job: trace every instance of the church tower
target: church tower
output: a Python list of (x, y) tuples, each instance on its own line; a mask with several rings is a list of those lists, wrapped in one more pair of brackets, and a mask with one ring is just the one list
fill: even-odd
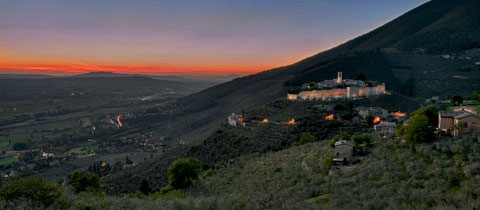
[(340, 84), (343, 82), (342, 72), (338, 72), (338, 74), (337, 83)]

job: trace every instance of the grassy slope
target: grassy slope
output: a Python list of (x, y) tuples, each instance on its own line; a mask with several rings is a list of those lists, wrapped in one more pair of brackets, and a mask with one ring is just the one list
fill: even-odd
[(249, 207), (285, 208), (296, 207), (316, 208), (323, 207), (336, 209), (381, 208), (389, 208), (458, 207), (466, 208), (480, 205), (476, 198), (479, 194), (480, 156), (478, 152), (480, 148), (477, 137), (467, 136), (461, 139), (454, 139), (444, 140), (431, 144), (407, 145), (397, 142), (387, 142), (376, 146), (361, 166), (354, 171), (339, 175), (328, 175), (330, 166), (327, 160), (332, 156), (332, 149), (324, 142), (310, 144), (257, 156), (244, 157), (224, 168), (215, 171), (214, 175), (203, 180), (194, 188), (190, 189), (190, 196), (215, 197), (220, 200), (235, 201), (241, 200)]

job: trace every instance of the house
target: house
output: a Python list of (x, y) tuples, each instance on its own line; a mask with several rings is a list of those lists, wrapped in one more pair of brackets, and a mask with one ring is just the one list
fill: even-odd
[(346, 140), (341, 140), (336, 142), (335, 143), (335, 152), (333, 160), (333, 164), (336, 165), (345, 165), (351, 162), (353, 158), (353, 152), (355, 144), (353, 142)]
[(480, 62), (476, 62), (475, 65), (480, 66)]
[(443, 55), (441, 56), (445, 59), (450, 59), (452, 57), (449, 55)]
[(396, 130), (396, 123), (387, 122), (389, 123), (385, 123), (379, 124), (374, 126), (374, 130), (377, 132), (383, 132), (394, 133)]
[(473, 107), (469, 106), (458, 106), (460, 107), (456, 107), (450, 110), (451, 111), (455, 112), (460, 111), (465, 111), (476, 115), (478, 112), (478, 108)]
[(228, 117), (228, 124), (234, 126), (244, 126), (246, 125), (244, 121), (244, 119), (242, 115), (238, 115), (234, 113), (231, 113), (233, 114)]
[(388, 110), (384, 109), (380, 107), (360, 107), (356, 108), (356, 110), (361, 117), (365, 118), (369, 115), (381, 117), (379, 118), (383, 119), (387, 119), (388, 117)]
[(480, 130), (480, 119), (477, 115), (477, 109), (472, 107), (457, 107), (449, 111), (445, 111), (439, 112), (439, 121), (438, 130), (444, 131), (448, 135), (452, 135), (452, 134), (456, 136), (466, 131), (475, 131)]

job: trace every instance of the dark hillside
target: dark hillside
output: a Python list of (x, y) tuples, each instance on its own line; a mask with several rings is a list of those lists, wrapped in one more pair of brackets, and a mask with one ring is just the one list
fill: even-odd
[(442, 2), (442, 3), (455, 4), (466, 2), (438, 20), (411, 36), (400, 42), (397, 46), (401, 49), (406, 49), (423, 48), (428, 52), (435, 53), (439, 53), (480, 48), (480, 1), (476, 0), (464, 1), (455, 1)]
[[(404, 75), (393, 74), (392, 62), (376, 51), (385, 48), (398, 46), (407, 51), (415, 50), (420, 47), (426, 52), (440, 52), (463, 49), (466, 43), (473, 43), (478, 42), (478, 24), (476, 10), (480, 2), (475, 0), (460, 0), (456, 1), (444, 0), (433, 0), (409, 12), (373, 31), (334, 48), (318, 54), (291, 65), (240, 78), (202, 91), (195, 94), (179, 100), (178, 106), (182, 107), (185, 116), (192, 116), (207, 123), (203, 123), (199, 126), (197, 122), (179, 122), (175, 128), (180, 131), (186, 128), (190, 131), (201, 130), (205, 126), (211, 126), (214, 122), (230, 113), (262, 105), (285, 95), (287, 88), (280, 85), (291, 79), (286, 85), (297, 85), (308, 80), (319, 80), (332, 78), (336, 71), (344, 71), (347, 78), (361, 72), (371, 79), (386, 82), (388, 89), (410, 96), (422, 96), (426, 97), (430, 94), (425, 91), (419, 93), (414, 89), (418, 87), (417, 83), (425, 81), (414, 78), (399, 78)], [(439, 40), (439, 37), (453, 37), (446, 41)], [(456, 27), (463, 30), (451, 31), (446, 29)], [(440, 93), (445, 86), (440, 86), (436, 91)], [(459, 35), (463, 39), (457, 39)], [(430, 42), (424, 42), (427, 38)], [(451, 94), (451, 90), (445, 93)], [(464, 86), (454, 86), (459, 88)]]
[[(350, 48), (354, 50), (369, 50), (389, 47), (403, 40), (408, 38), (439, 20), (470, 0), (457, 0), (453, 1), (449, 0), (434, 0), (412, 10), (392, 21), (382, 26), (375, 30), (349, 42)], [(422, 46), (413, 46), (411, 49), (415, 47), (431, 48), (427, 45)], [(437, 34), (438, 36), (442, 36), (441, 34)]]

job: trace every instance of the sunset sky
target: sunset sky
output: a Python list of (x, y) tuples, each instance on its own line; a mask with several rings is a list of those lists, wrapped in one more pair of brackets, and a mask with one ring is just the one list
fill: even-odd
[(290, 64), (339, 44), (373, 29), (427, 1), (424, 0), (228, 0), (34, 0), (0, 1), (0, 73), (11, 73), (75, 74), (96, 71), (110, 71), (122, 73), (174, 74), (248, 74)]

